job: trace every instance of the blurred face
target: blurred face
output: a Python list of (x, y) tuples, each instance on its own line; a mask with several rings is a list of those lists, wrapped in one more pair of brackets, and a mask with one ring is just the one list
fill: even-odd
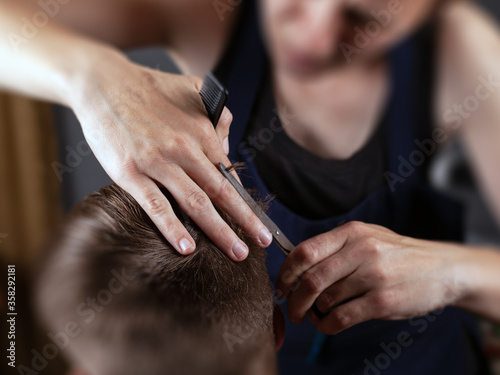
[(381, 54), (429, 17), (440, 0), (261, 0), (261, 8), (265, 38), (275, 67), (297, 74), (314, 74), (335, 65), (365, 60)]

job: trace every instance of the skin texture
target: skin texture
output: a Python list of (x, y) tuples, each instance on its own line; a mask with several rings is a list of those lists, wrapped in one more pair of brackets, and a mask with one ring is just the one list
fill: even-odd
[[(80, 121), (87, 140), (97, 158), (111, 177), (134, 196), (168, 240), (180, 253), (188, 254), (194, 251), (194, 242), (177, 218), (158, 186), (165, 186), (175, 196), (183, 210), (189, 214), (222, 251), (236, 261), (245, 259), (249, 248), (224, 224), (214, 208), (213, 203), (227, 211), (263, 247), (271, 243), (271, 235), (234, 189), (216, 169), (215, 165), (219, 162), (229, 165), (227, 157), (227, 139), (232, 114), (226, 109), (215, 131), (207, 118), (198, 93), (201, 86), (201, 79), (190, 76), (178, 76), (152, 71), (131, 63), (116, 49), (51, 23), (39, 31), (36, 37), (15, 48), (5, 38), (0, 47), (3, 56), (10, 56), (0, 62), (1, 71), (10, 72), (0, 80), (1, 87), (46, 100), (56, 101), (73, 109)], [(18, 20), (35, 13), (37, 9), (3, 1), (0, 20), (2, 34), (19, 30)], [(112, 34), (113, 28), (108, 26), (102, 36), (119, 44), (127, 32)], [(122, 30), (124, 23), (122, 18), (110, 15), (110, 21), (115, 20), (117, 30)], [(79, 2), (73, 6), (84, 6)]]
[[(349, 301), (334, 309), (327, 317), (320, 320), (310, 312), (310, 319), (322, 333), (335, 334), (356, 324), (373, 319), (403, 319), (425, 314), (446, 305), (455, 305), (494, 321), (500, 322), (500, 255), (493, 249), (419, 240), (401, 236), (382, 227), (358, 223), (348, 224), (302, 242), (283, 263), (275, 287), (288, 298), (288, 309), (291, 322), (300, 323), (315, 300), (322, 311), (327, 312), (341, 302)], [(384, 70), (380, 67), (386, 40), (397, 41), (396, 35), (389, 28), (348, 66), (335, 60), (338, 50), (327, 48), (334, 42), (330, 41), (314, 49), (316, 55), (306, 51), (313, 42), (312, 37), (299, 46), (310, 59), (299, 59), (296, 65), (278, 48), (273, 49), (275, 70), (275, 90), (279, 104), (298, 110), (299, 115), (286, 122), (285, 128), (289, 135), (304, 148), (326, 158), (345, 158), (357, 151), (377, 123), (376, 109), (363, 121), (327, 112), (352, 92), (352, 97), (359, 97), (365, 92), (383, 92)], [(468, 2), (448, 2), (437, 14), (441, 19), (438, 37), (438, 68), (440, 73), (437, 84), (436, 122), (446, 133), (448, 138), (460, 136), (466, 145), (481, 188), (486, 192), (494, 213), (499, 217), (500, 179), (496, 166), (500, 161), (500, 153), (497, 146), (500, 135), (499, 116), (500, 94), (494, 91), (475, 113), (461, 119), (460, 126), (453, 126), (443, 118), (446, 111), (476, 92), (478, 75), (500, 77), (499, 60), (500, 41), (498, 29), (486, 16)], [(414, 12), (401, 12), (401, 25), (416, 22), (438, 3), (420, 2)], [(286, 33), (280, 34), (280, 27), (269, 21), (272, 16), (267, 14), (271, 44), (286, 46)], [(272, 14), (272, 8), (300, 6), (303, 2), (265, 2)], [(362, 113), (371, 107), (365, 99), (359, 107), (350, 107), (350, 113)], [(324, 100), (336, 96), (325, 92), (335, 86), (341, 94), (327, 105)], [(308, 113), (306, 129), (300, 115), (305, 111), (301, 105), (305, 100), (304, 107), (315, 108)], [(357, 78), (347, 79), (345, 85), (339, 82), (353, 72)], [(332, 31), (325, 27), (323, 36), (332, 38)], [(336, 119), (333, 126), (321, 118)], [(297, 93), (311, 93), (305, 99)], [(382, 100), (371, 108), (381, 107)], [(321, 103), (323, 108), (315, 107), (315, 103)], [(318, 33), (315, 40), (323, 40)]]
[[(386, 0), (331, 1), (325, 0), (310, 2), (298, 0), (279, 0), (275, 1), (261, 1), (263, 22), (269, 52), (272, 58), (274, 90), (278, 107), (286, 108), (295, 115), (283, 124), (287, 134), (299, 145), (320, 157), (327, 159), (346, 159), (358, 151), (369, 139), (378, 123), (387, 100), (389, 81), (385, 52), (429, 17), (442, 1), (426, 0), (416, 2), (396, 1), (397, 6)], [(372, 12), (388, 20), (375, 37), (369, 39), (369, 44), (361, 46), (356, 38), (359, 30), (366, 30), (368, 24), (373, 21)], [(341, 47), (347, 45), (357, 49), (357, 53), (346, 55)]]
[[(202, 83), (200, 79), (195, 77), (188, 78), (170, 75), (156, 77), (154, 71), (146, 69), (129, 69), (135, 74), (127, 78), (127, 85), (120, 84), (120, 98), (112, 94), (116, 88), (112, 85), (100, 85), (90, 81), (82, 96), (82, 101), (75, 111), (80, 121), (87, 124), (84, 130), (91, 147), (104, 163), (107, 173), (135, 196), (136, 200), (149, 212), (150, 216), (169, 242), (176, 244), (179, 251), (186, 254), (194, 250), (194, 243), (190, 243), (187, 250), (182, 249), (178, 238), (191, 238), (181, 223), (176, 220), (172, 208), (157, 185), (166, 187), (187, 214), (195, 219), (200, 228), (208, 232), (216, 226), (229, 235), (217, 237), (217, 245), (222, 249), (232, 249), (239, 243), (247, 254), (248, 250), (246, 244), (230, 235), (232, 231), (220, 218), (210, 200), (228, 212), (233, 212), (235, 219), (247, 225), (247, 230), (252, 230), (246, 219), (255, 216), (224, 177), (209, 160), (220, 160), (227, 165), (231, 164), (223, 151), (218, 137), (206, 115), (198, 93)], [(232, 117), (227, 109), (218, 124), (223, 139), (227, 135)], [(165, 111), (177, 114), (176, 119), (165, 129), (162, 117)], [(109, 60), (112, 65), (129, 64), (125, 61)], [(110, 83), (120, 81), (118, 77), (108, 77)], [(147, 117), (138, 117), (136, 113), (148, 113)], [(140, 122), (147, 123), (147, 126), (137, 127)], [(103, 128), (102, 123), (115, 125)], [(111, 139), (111, 145), (102, 139)], [(94, 111), (85, 111), (92, 106)], [(238, 259), (245, 257), (233, 255)]]
[[(130, 46), (130, 29), (142, 29), (125, 16), (132, 1), (113, 3), (113, 8), (105, 1), (87, 3), (104, 15), (88, 28), (82, 8), (72, 13), (70, 6), (19, 53), (13, 53), (8, 44), (0, 44), (0, 71), (9, 71), (0, 80), (1, 87), (70, 106), (77, 114), (94, 153), (113, 179), (133, 195), (172, 244), (180, 251), (179, 241), (186, 236), (166, 202), (159, 194), (158, 185), (166, 185), (182, 206), (222, 250), (236, 260), (245, 259), (245, 253), (238, 257), (234, 253), (235, 238), (213, 213), (212, 203), (228, 210), (233, 218), (265, 246), (271, 241), (261, 231), (264, 227), (214, 169), (218, 160), (227, 163), (223, 144), (230, 131), (230, 116), (228, 111), (215, 132), (204, 117), (197, 90), (201, 81), (190, 76), (175, 76), (146, 70), (127, 61), (115, 47)], [(344, 159), (356, 152), (372, 134), (385, 101), (387, 85), (386, 49), (413, 30), (428, 17), (438, 17), (438, 65), (440, 69), (435, 107), (437, 123), (452, 135), (464, 139), (480, 185), (495, 214), (500, 218), (500, 159), (499, 90), (457, 129), (450, 127), (443, 115), (455, 103), (460, 103), (475, 90), (478, 75), (500, 77), (500, 39), (497, 27), (482, 13), (468, 2), (428, 0), (404, 3), (404, 8), (380, 34), (349, 63), (339, 51), (339, 43), (353, 41), (353, 27), (366, 25), (370, 10), (382, 11), (388, 3), (377, 0), (310, 1), (300, 0), (262, 0), (264, 36), (271, 51), (274, 89), (278, 106), (295, 115), (286, 122), (285, 130), (299, 145), (322, 157)], [(356, 297), (317, 324), (323, 332), (337, 332), (359, 322), (373, 318), (394, 319), (424, 313), (444, 304), (453, 304), (495, 320), (500, 320), (500, 259), (492, 250), (404, 238), (386, 229), (358, 224), (350, 224), (305, 241), (297, 247), (283, 266), (277, 284), (289, 297), (291, 319), (300, 322), (316, 296), (325, 311), (344, 297)], [(163, 42), (186, 74), (199, 75), (212, 68), (238, 14), (238, 6), (224, 13), (223, 19), (213, 10), (211, 1), (193, 0), (183, 6), (181, 0), (141, 2), (144, 15), (150, 8), (156, 16), (144, 33), (133, 38), (133, 45)], [(22, 14), (32, 14), (33, 9), (18, 10), (11, 1), (2, 0), (0, 4), (0, 31), (10, 32)], [(307, 281), (294, 292), (282, 275), (296, 280), (305, 273)], [(201, 45), (215, 52), (204, 60)], [(375, 311), (364, 308), (370, 301), (380, 308)], [(71, 31), (57, 24), (75, 25)], [(178, 20), (191, 20), (184, 28)], [(75, 1), (75, 6), (85, 7), (85, 2)], [(456, 280), (466, 288), (454, 288)], [(418, 275), (412, 266), (419, 264)], [(369, 288), (366, 279), (375, 281)], [(433, 293), (421, 293), (428, 287)]]
[(318, 75), (347, 63), (339, 46), (342, 43), (356, 44), (354, 40), (356, 26), (363, 30), (369, 21), (373, 20), (371, 12), (381, 13), (390, 9), (396, 9), (390, 20), (360, 53), (357, 59), (366, 61), (379, 55), (406, 35), (430, 15), (431, 11), (442, 1), (432, 0), (424, 0), (409, 4), (403, 1), (396, 3), (400, 6), (393, 6), (386, 0), (357, 0), (337, 1), (319, 0), (311, 4), (307, 1), (295, 0), (261, 0), (263, 23), (266, 35), (266, 40), (274, 66), (295, 75)]
[[(460, 245), (420, 240), (399, 235), (383, 227), (359, 222), (352, 222), (312, 238), (299, 244), (285, 261), (278, 276), (276, 287), (280, 294), (287, 298), (291, 321), (299, 325), (316, 299), (319, 310), (327, 312), (342, 302), (348, 301), (337, 307), (326, 317), (320, 320), (313, 314), (309, 314), (310, 320), (317, 325), (319, 331), (326, 334), (335, 334), (356, 324), (373, 319), (395, 320), (421, 316), (448, 305), (456, 305), (468, 308), (478, 313), (483, 309), (489, 319), (498, 320), (500, 308), (498, 290), (487, 299), (487, 304), (480, 307), (473, 305), (481, 299), (476, 297), (482, 293), (484, 297), (492, 291), (479, 282), (478, 269), (485, 276), (495, 281), (500, 254), (492, 250), (467, 248)], [(477, 263), (482, 257), (482, 265), (478, 268)]]

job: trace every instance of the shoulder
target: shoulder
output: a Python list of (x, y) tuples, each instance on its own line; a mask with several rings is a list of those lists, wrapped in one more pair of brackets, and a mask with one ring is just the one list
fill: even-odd
[[(481, 101), (481, 97), (490, 97), (500, 79), (500, 30), (496, 21), (478, 7), (467, 1), (452, 1), (450, 5), (442, 9), (438, 17), (437, 42), (437, 60), (436, 115), (439, 125), (447, 128), (459, 122), (457, 117), (465, 117), (461, 120), (466, 120), (470, 115), (465, 107), (459, 111), (459, 106), (469, 107), (476, 111), (476, 101)], [(487, 110), (492, 104), (481, 103), (481, 111)], [(500, 88), (497, 97), (497, 105), (500, 98)], [(470, 103), (463, 103), (470, 98)]]
[[(188, 6), (191, 2), (168, 13), (166, 22), (168, 30), (168, 43), (166, 47), (183, 73), (202, 77), (207, 70), (213, 70), (223, 53), (230, 40), (245, 4), (240, 0), (198, 0), (196, 7)], [(186, 0), (170, 0), (176, 2)]]

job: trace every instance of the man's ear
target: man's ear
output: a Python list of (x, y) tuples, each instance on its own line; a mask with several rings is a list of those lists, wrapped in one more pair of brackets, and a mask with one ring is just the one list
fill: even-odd
[(276, 347), (276, 351), (279, 351), (282, 346), (284, 341), (285, 329), (285, 321), (283, 313), (281, 309), (277, 303), (274, 303), (273, 322), (274, 335), (275, 339)]

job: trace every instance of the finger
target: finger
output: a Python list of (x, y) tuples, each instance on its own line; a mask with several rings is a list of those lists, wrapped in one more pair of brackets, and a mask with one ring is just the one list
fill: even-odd
[[(212, 137), (216, 139), (212, 142), (211, 138), (213, 134), (210, 130), (206, 134), (206, 141), (202, 144), (203, 152), (205, 153), (205, 157), (216, 167), (220, 161), (227, 167), (232, 164), (229, 160), (220, 143), (220, 141), (217, 143), (218, 137)], [(235, 170), (231, 170), (230, 172), (237, 180), (241, 185), (241, 181)], [(198, 159), (194, 166), (197, 167)], [(202, 157), (198, 160), (204, 159)]]
[(200, 155), (196, 168), (188, 165), (185, 169), (186, 173), (193, 179), (218, 207), (229, 214), (232, 218), (249, 236), (253, 237), (260, 246), (265, 247), (269, 246), (272, 241), (272, 235), (231, 184), (209, 160)]
[[(232, 113), (225, 106), (218, 122), (215, 127), (216, 131), (216, 133), (219, 139), (218, 143), (223, 150), (226, 156), (229, 152), (229, 141), (228, 143), (229, 128), (233, 118)], [(203, 80), (199, 77), (194, 76), (190, 76), (186, 78), (188, 78), (192, 83), (196, 91), (196, 92), (200, 92), (201, 88), (203, 84)], [(205, 108), (201, 99), (202, 98), (198, 98), (201, 105), (200, 108)], [(214, 127), (211, 123), (208, 126), (209, 129), (213, 129)], [(204, 110), (205, 116), (207, 112)], [(205, 118), (208, 120), (208, 117)]]
[(363, 296), (363, 297), (356, 299), (338, 307), (332, 311), (324, 318), (320, 320), (316, 323), (317, 329), (320, 333), (331, 335), (334, 335), (357, 324), (373, 319), (376, 319), (377, 315), (372, 306), (370, 306), (368, 297)]
[[(290, 321), (300, 324), (304, 318), (306, 313), (310, 309), (317, 298), (330, 286), (354, 273), (358, 265), (354, 263), (347, 257), (343, 256), (343, 250), (329, 257), (323, 261), (315, 265), (308, 270), (300, 277), (300, 281), (296, 289), (292, 291), (289, 296), (287, 304)], [(327, 312), (328, 308), (323, 310), (319, 305), (318, 307), (323, 312)]]
[(185, 76), (186, 79), (190, 80), (194, 87), (194, 88), (198, 94), (200, 92), (203, 85), (203, 81), (205, 81), (200, 77), (193, 75), (189, 76)]
[(186, 175), (184, 171), (178, 166), (169, 167), (168, 176), (176, 175), (175, 183), (171, 178), (163, 177), (159, 177), (159, 181), (166, 187), (184, 211), (214, 243), (219, 248), (231, 258), (236, 261), (240, 261), (246, 258), (248, 254), (248, 246), (241, 240), (221, 217), (215, 209), (210, 199), (204, 191)]
[(362, 280), (356, 277), (357, 273), (355, 270), (353, 273), (331, 285), (320, 294), (316, 299), (316, 303), (320, 311), (327, 313), (328, 312), (342, 303), (366, 293), (369, 291), (370, 287)]
[(350, 301), (336, 308), (332, 311), (324, 318), (317, 323), (317, 328), (319, 332), (330, 335), (336, 334), (355, 325), (374, 319), (384, 319), (386, 310), (391, 308), (396, 302), (392, 291), (388, 290), (383, 292), (377, 291), (371, 292)]
[(312, 324), (316, 325), (320, 320), (317, 316), (313, 311), (309, 310), (308, 312), (308, 316), (309, 320)]
[(222, 147), (224, 153), (228, 156), (229, 150), (229, 139), (228, 141), (230, 126), (233, 118), (231, 112), (225, 106), (218, 123), (216, 127), (216, 131)]
[(186, 255), (192, 253), (195, 249), (195, 242), (184, 226), (178, 219), (174, 212), (170, 203), (163, 193), (160, 190), (156, 183), (146, 176), (142, 176), (134, 179), (121, 185), (123, 189), (130, 193), (143, 209), (170, 244), (180, 253)]
[(331, 255), (337, 252), (345, 246), (347, 239), (347, 232), (342, 230), (340, 226), (331, 231), (311, 238), (299, 244), (288, 256), (285, 260), (278, 274), (276, 285), (276, 289), (282, 293), (285, 298), (289, 296), (292, 288), (296, 288), (299, 282), (299, 277), (314, 265), (322, 261)]

